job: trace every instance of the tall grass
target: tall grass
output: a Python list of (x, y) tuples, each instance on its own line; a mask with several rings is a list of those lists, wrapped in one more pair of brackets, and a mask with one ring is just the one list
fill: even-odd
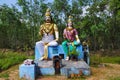
[(0, 71), (7, 69), (12, 66), (16, 64), (18, 64), (22, 62), (26, 59), (30, 57), (25, 55), (27, 54), (18, 52), (9, 51), (2, 53), (4, 52), (0, 51)]

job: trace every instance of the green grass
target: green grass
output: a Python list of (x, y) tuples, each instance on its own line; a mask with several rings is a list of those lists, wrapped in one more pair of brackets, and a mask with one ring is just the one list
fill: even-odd
[(120, 80), (120, 77), (113, 77), (115, 78), (110, 77), (109, 80)]
[(14, 65), (18, 64), (22, 62), (26, 59), (29, 58), (33, 58), (30, 56), (26, 56), (26, 54), (24, 53), (19, 53), (21, 52), (17, 53), (19, 52), (8, 51), (4, 53), (3, 54), (1, 50), (0, 52), (0, 71), (1, 71), (5, 70)]
[(115, 63), (120, 64), (120, 57), (116, 56), (117, 57), (111, 57), (105, 56), (107, 57), (102, 57), (102, 62), (105, 63), (113, 63), (114, 64)]
[(114, 57), (110, 56), (102, 56), (99, 54), (91, 54), (90, 57), (90, 64), (93, 65), (97, 65), (103, 63), (109, 63), (116, 64), (120, 64), (120, 56), (112, 56)]

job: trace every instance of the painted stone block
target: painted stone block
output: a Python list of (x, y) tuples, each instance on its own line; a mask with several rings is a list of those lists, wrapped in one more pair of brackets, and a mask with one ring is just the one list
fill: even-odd
[(30, 65), (21, 64), (19, 67), (19, 72), (20, 80), (22, 78), (28, 80), (35, 80), (35, 65), (34, 64)]

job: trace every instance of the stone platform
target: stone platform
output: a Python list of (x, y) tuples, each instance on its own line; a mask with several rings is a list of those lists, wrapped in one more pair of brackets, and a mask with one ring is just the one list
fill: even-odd
[[(35, 64), (28, 65), (22, 64), (19, 66), (19, 74), (20, 78), (24, 78), (28, 80), (35, 80), (35, 77), (45, 75), (54, 75), (58, 74), (68, 77), (66, 78), (73, 77), (78, 77), (82, 75), (88, 76), (89, 74), (90, 76), (90, 68), (88, 64), (87, 65), (85, 61), (67, 61), (63, 59), (61, 61), (60, 59), (60, 64), (59, 68), (57, 68), (55, 67), (56, 63), (55, 65), (54, 60), (45, 60), (41, 61), (37, 60), (39, 61), (35, 60), (35, 62), (34, 60)], [(58, 73), (55, 72), (59, 71), (58, 72)]]
[[(88, 64), (85, 63), (87, 62), (81, 61), (69, 61), (71, 60), (67, 61), (63, 59), (61, 61), (62, 66), (61, 64), (60, 70), (60, 74), (66, 76), (66, 77), (70, 77), (71, 74), (75, 74), (79, 75), (82, 74), (88, 76), (86, 75), (90, 75), (90, 68)], [(38, 74), (43, 75), (55, 75), (55, 71), (53, 61), (51, 60), (49, 61), (36, 61), (36, 65), (38, 66), (37, 71)]]

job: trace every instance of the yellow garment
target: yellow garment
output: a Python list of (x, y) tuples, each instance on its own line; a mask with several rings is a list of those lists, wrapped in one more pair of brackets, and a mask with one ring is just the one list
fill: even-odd
[(45, 45), (44, 49), (44, 53), (43, 58), (46, 59), (48, 58), (48, 45)]

